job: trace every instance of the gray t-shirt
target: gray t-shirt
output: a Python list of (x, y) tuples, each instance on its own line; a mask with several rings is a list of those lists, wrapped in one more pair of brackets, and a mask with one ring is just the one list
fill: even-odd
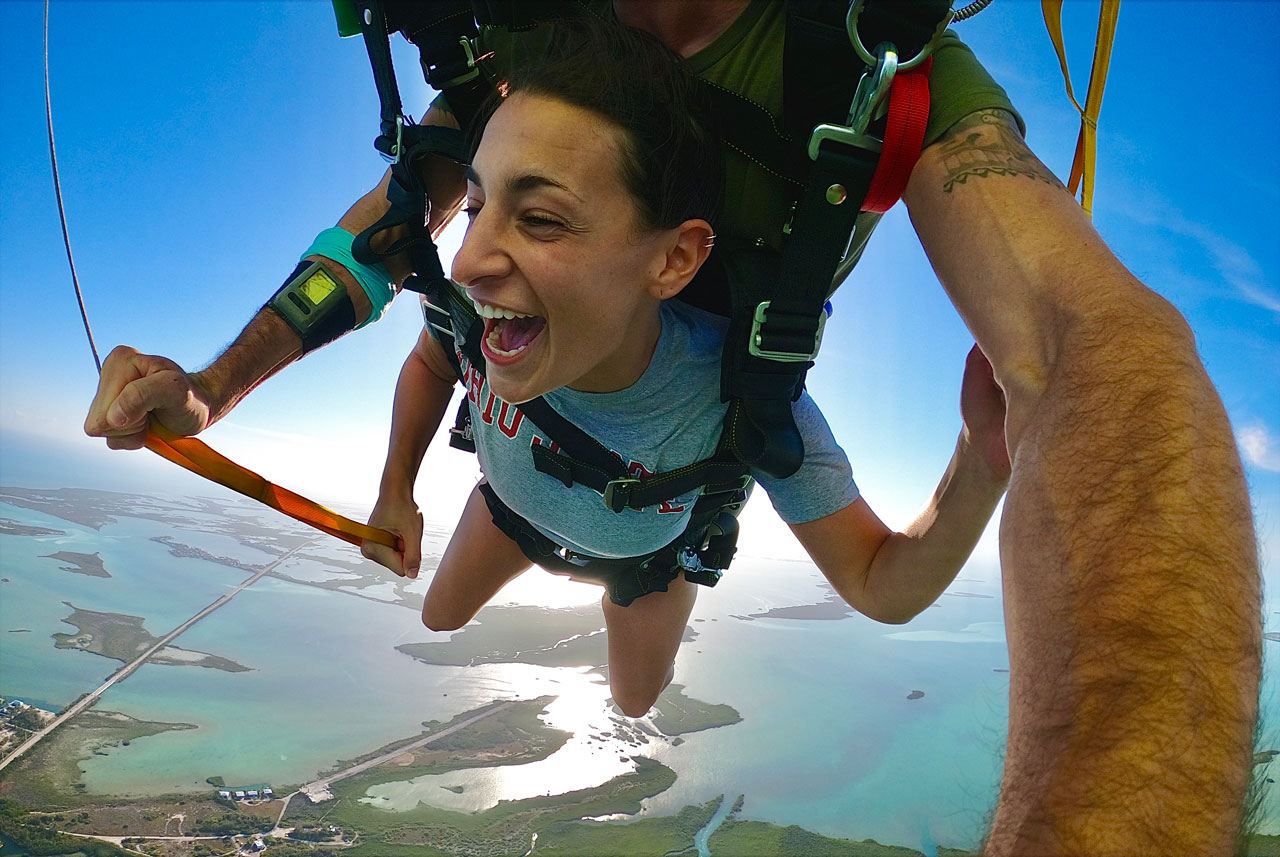
[[(717, 446), (727, 405), (719, 401), (722, 349), (726, 320), (676, 301), (666, 301), (661, 308), (661, 335), (650, 365), (634, 385), (613, 393), (587, 393), (561, 388), (545, 395), (547, 402), (564, 417), (619, 455), (635, 475), (668, 471), (711, 456)], [(518, 408), (496, 397), (460, 351), (480, 466), (496, 496), (550, 539), (577, 552), (598, 557), (623, 558), (658, 550), (678, 537), (686, 528), (698, 491), (640, 510), (610, 511), (599, 493), (576, 482), (571, 488), (534, 468), (530, 446), (548, 442)], [(784, 480), (753, 472), (785, 522), (798, 523), (815, 520), (842, 509), (859, 497), (848, 460), (814, 401), (806, 393), (792, 406), (806, 454), (800, 471)]]

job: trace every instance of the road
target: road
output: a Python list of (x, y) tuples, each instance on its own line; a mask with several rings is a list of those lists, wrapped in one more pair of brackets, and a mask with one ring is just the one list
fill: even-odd
[(516, 702), (508, 701), (495, 706), (483, 712), (454, 725), (374, 758), (302, 786), (295, 792), (285, 798), (286, 808), (290, 798), (299, 793), (306, 794), (312, 802), (318, 802), (332, 796), (327, 791), (332, 783), (350, 777), (395, 758), (409, 751), (425, 746), (511, 707)]
[(0, 761), (0, 771), (16, 760), (64, 723), (94, 704), (107, 689), (130, 675), (151, 657), (196, 623), (227, 603), (236, 595), (257, 581), (295, 553), (312, 543), (308, 542), (292, 549), (248, 578), (226, 594), (219, 598), (162, 638), (135, 659), (112, 674), (102, 685), (73, 704), (42, 729), (31, 736)]

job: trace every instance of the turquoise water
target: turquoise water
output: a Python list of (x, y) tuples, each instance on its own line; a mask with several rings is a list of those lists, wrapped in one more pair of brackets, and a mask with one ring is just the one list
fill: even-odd
[(16, 842), (0, 833), (0, 853), (8, 857), (24, 857), (30, 853), (18, 846)]
[[(91, 792), (140, 794), (206, 787), (205, 777), (283, 785), (306, 781), (333, 764), (418, 731), (421, 720), (446, 719), (495, 698), (560, 697), (543, 719), (576, 735), (561, 753), (530, 766), (462, 771), (374, 791), (368, 799), (389, 808), (419, 801), (474, 810), (500, 800), (587, 787), (630, 767), (621, 756), (652, 755), (678, 772), (677, 784), (647, 803), (644, 813), (666, 814), (724, 793), (728, 803), (745, 793), (744, 817), (918, 848), (975, 844), (994, 801), (1006, 722), (1007, 668), (996, 570), (974, 562), (953, 589), (982, 597), (945, 596), (906, 627), (883, 626), (857, 616), (833, 622), (738, 618), (774, 607), (821, 602), (827, 593), (809, 564), (743, 559), (720, 587), (701, 594), (692, 625), (699, 636), (683, 646), (676, 677), (696, 699), (733, 705), (745, 719), (734, 726), (639, 744), (590, 744), (588, 737), (614, 731), (604, 684), (582, 671), (508, 664), (465, 668), (427, 666), (393, 650), (400, 643), (445, 639), (422, 628), (415, 610), (266, 577), (181, 636), (176, 645), (233, 659), (251, 669), (241, 673), (149, 664), (107, 692), (98, 707), (146, 719), (191, 724), (198, 728), (143, 738), (86, 761), (84, 781)], [(149, 631), (160, 636), (245, 579), (249, 572), (202, 560), (176, 558), (150, 538), (163, 535), (247, 562), (269, 562), (271, 555), (215, 535), (129, 517), (97, 530), (0, 503), (0, 517), (64, 531), (63, 537), (0, 536), (0, 634), (0, 694), (65, 704), (102, 682), (120, 663), (80, 651), (54, 649), (51, 634), (72, 629), (61, 621), (76, 607), (142, 616)], [(331, 561), (293, 562), (281, 568), (300, 578), (339, 581), (358, 554), (336, 543), (320, 542), (313, 552)], [(110, 580), (65, 572), (43, 555), (63, 550), (102, 554)], [(549, 599), (593, 599), (559, 583), (543, 585)], [(1280, 812), (1274, 795), (1268, 813), (1271, 829), (1280, 833)], [(1274, 669), (1267, 680), (1271, 699), (1277, 699)], [(464, 785), (461, 796), (438, 787)]]

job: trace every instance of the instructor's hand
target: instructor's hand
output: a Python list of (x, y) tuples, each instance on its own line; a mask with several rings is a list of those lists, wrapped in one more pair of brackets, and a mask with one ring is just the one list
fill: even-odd
[(102, 367), (98, 389), (84, 424), (86, 435), (104, 438), (111, 449), (138, 449), (144, 445), (147, 430), (153, 417), (179, 435), (190, 436), (204, 430), (210, 422), (210, 408), (205, 394), (182, 368), (167, 358), (143, 354), (127, 346), (118, 346), (108, 356)]
[(411, 497), (391, 497), (381, 493), (368, 521), (370, 526), (387, 530), (399, 537), (402, 547), (401, 551), (370, 541), (363, 541), (360, 552), (367, 558), (375, 561), (402, 577), (417, 578), (421, 562), (421, 546), (423, 531), (423, 517)]

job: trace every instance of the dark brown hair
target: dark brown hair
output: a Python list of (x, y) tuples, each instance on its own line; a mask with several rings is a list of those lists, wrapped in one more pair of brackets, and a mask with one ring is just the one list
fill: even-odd
[[(620, 164), (621, 178), (637, 204), (642, 227), (662, 230), (699, 217), (715, 225), (723, 199), (723, 158), (706, 90), (677, 56), (653, 35), (608, 21), (586, 16), (554, 25), (550, 46), (543, 56), (512, 69), (502, 94), (509, 96), (521, 92), (550, 98), (594, 113), (622, 130), (625, 142)], [(486, 124), (502, 100), (496, 96), (481, 110), (469, 132), (473, 156)]]

